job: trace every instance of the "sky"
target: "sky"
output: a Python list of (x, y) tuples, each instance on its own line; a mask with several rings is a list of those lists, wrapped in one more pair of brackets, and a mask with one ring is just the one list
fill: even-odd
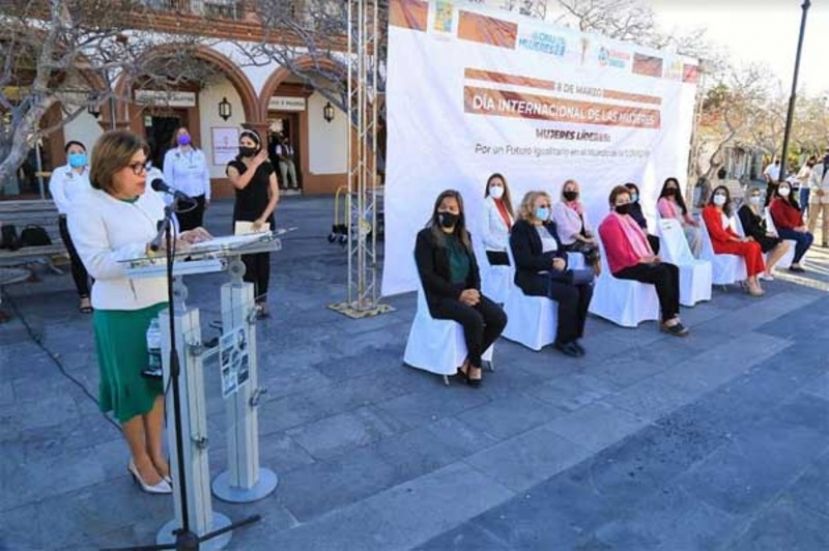
[[(645, 0), (653, 9), (660, 26), (666, 30), (687, 30), (700, 27), (706, 29), (709, 40), (728, 49), (732, 60), (748, 63), (753, 62), (766, 63), (774, 74), (783, 81), (785, 91), (790, 90), (802, 12), (802, 0)], [(808, 15), (804, 40), (798, 87), (811, 95), (829, 95), (829, 0), (812, 0)]]

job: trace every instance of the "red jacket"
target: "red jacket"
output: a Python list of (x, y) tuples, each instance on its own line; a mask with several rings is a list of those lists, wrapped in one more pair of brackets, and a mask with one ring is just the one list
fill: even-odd
[(777, 196), (772, 202), (770, 206), (770, 213), (776, 229), (793, 229), (803, 225), (803, 220), (801, 211), (793, 206), (788, 202)]
[(611, 214), (604, 219), (598, 228), (599, 236), (602, 241), (611, 273), (615, 274), (624, 269), (638, 264), (640, 260), (640, 256), (636, 254), (629, 242), (620, 222), (617, 217)]
[(730, 225), (724, 228), (722, 222), (722, 212), (717, 210), (716, 206), (708, 205), (702, 211), (702, 217), (711, 239), (713, 245), (728, 243), (733, 242), (734, 238), (741, 239), (731, 228)]

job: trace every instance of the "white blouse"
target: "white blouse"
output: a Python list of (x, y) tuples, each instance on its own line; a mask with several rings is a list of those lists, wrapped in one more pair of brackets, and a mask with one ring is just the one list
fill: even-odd
[(68, 227), (77, 251), (88, 272), (95, 280), (91, 294), (92, 306), (97, 309), (108, 310), (136, 310), (168, 301), (165, 277), (132, 279), (126, 275), (124, 260), (144, 257), (147, 245), (157, 234), (157, 225), (164, 217), (164, 203), (160, 195), (148, 188), (135, 202), (122, 201), (101, 190), (92, 189), (73, 205), (68, 216)]

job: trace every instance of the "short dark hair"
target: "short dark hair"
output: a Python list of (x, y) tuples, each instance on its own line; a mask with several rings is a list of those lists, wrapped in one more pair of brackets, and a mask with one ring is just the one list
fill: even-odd
[(86, 146), (82, 143), (79, 141), (75, 140), (71, 140), (66, 143), (64, 150), (64, 153), (68, 153), (69, 148), (73, 146), (74, 145), (76, 145), (80, 147), (86, 152)]
[(145, 141), (139, 136), (131, 132), (123, 130), (108, 131), (100, 137), (93, 148), (90, 165), (90, 184), (95, 189), (99, 189), (109, 192), (113, 192), (113, 175), (120, 170), (127, 166), (135, 153), (141, 151), (148, 155), (149, 149)]
[(609, 203), (612, 208), (615, 205), (616, 199), (621, 195), (626, 193), (629, 197), (631, 192), (626, 186), (622, 185), (616, 185), (611, 191), (609, 197)]

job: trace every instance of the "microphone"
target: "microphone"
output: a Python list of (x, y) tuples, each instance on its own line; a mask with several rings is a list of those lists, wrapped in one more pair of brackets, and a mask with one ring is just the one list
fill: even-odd
[(175, 198), (179, 200), (188, 201), (193, 202), (194, 201), (191, 197), (184, 193), (168, 185), (160, 178), (155, 178), (151, 183), (151, 187), (154, 191), (166, 193), (171, 195)]

